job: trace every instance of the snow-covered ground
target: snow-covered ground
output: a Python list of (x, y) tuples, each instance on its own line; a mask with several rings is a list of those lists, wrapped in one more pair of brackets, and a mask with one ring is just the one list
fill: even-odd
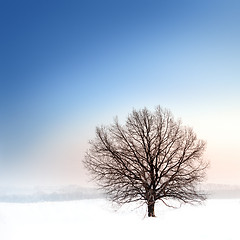
[(200, 240), (198, 239), (210, 240), (214, 239), (221, 240), (235, 240), (240, 239), (240, 231), (239, 227), (240, 217), (240, 199), (211, 199), (206, 201), (204, 205), (196, 206), (185, 205), (178, 209), (170, 209), (160, 204), (156, 206), (157, 218), (150, 218), (146, 217), (146, 208), (142, 207), (136, 208), (137, 206), (133, 204), (124, 206), (117, 210), (110, 203), (103, 199), (85, 199), (76, 201), (25, 203), (0, 203), (0, 240), (64, 240), (97, 239), (101, 240), (116, 239), (160, 239), (171, 240), (175, 239), (192, 240)]

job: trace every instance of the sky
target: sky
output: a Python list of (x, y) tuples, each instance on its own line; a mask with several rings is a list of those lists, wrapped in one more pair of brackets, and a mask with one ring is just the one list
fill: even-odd
[(240, 66), (240, 2), (232, 0), (198, 0), (194, 1), (186, 0), (155, 1), (151, 0), (103, 0), (73, 1), (75, 0), (21, 1), (0, 1), (0, 180), (1, 184), (12, 184), (17, 183), (45, 185), (60, 184), (89, 184), (81, 162), (88, 147), (88, 141), (94, 138), (96, 126), (111, 124), (116, 115), (123, 122), (132, 110), (146, 107), (152, 110), (158, 105), (171, 110), (176, 119), (181, 118), (183, 124), (192, 127), (200, 139), (208, 141), (205, 156), (210, 162), (207, 178), (208, 183), (240, 184), (240, 155), (239, 151), (240, 137)]

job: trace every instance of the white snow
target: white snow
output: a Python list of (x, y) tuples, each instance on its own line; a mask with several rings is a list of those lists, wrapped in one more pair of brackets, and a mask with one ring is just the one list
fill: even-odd
[(210, 240), (214, 239), (221, 240), (231, 240), (239, 239), (240, 235), (239, 225), (240, 215), (240, 199), (215, 199), (207, 200), (204, 205), (197, 206), (185, 205), (178, 209), (171, 209), (159, 204), (156, 207), (156, 218), (150, 218), (146, 217), (146, 206), (137, 208), (136, 204), (126, 205), (117, 210), (110, 203), (103, 199), (84, 199), (84, 200), (60, 202), (20, 203), (0, 203), (0, 240), (59, 240), (102, 239), (106, 240), (119, 239), (145, 239), (160, 239), (171, 240), (175, 239), (192, 240), (200, 240), (198, 239)]

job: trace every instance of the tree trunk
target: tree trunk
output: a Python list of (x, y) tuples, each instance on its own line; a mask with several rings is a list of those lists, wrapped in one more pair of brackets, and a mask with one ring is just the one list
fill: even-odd
[(149, 202), (148, 205), (148, 217), (155, 217), (154, 208), (154, 206), (155, 202)]

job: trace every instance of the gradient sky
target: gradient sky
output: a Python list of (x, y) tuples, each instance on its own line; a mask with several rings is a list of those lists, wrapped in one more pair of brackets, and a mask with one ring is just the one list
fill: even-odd
[(240, 2), (231, 0), (219, 1), (209, 0), (181, 1), (121, 0), (51, 1), (24, 0), (22, 1), (1, 1), (0, 7), (0, 179), (2, 183), (24, 182), (34, 184), (54, 184), (58, 183), (69, 184), (84, 184), (85, 179), (81, 163), (84, 153), (87, 149), (89, 140), (94, 137), (96, 125), (110, 124), (117, 114), (122, 122), (132, 110), (146, 107), (152, 110), (158, 105), (171, 110), (176, 118), (181, 118), (184, 124), (192, 127), (200, 138), (207, 141), (206, 158), (210, 160), (211, 166), (208, 172), (208, 181), (216, 183), (240, 184), (240, 93)]

